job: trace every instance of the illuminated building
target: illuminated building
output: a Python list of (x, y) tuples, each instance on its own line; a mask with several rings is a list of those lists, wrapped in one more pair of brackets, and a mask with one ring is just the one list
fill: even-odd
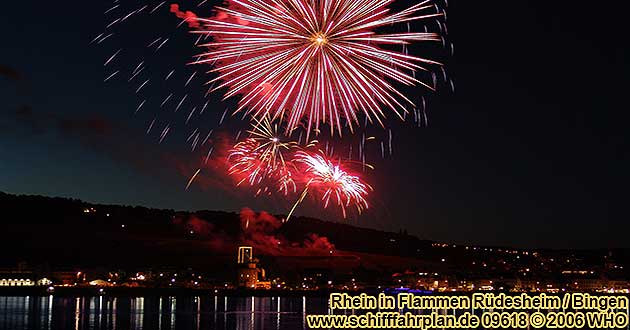
[(30, 274), (14, 273), (7, 274), (0, 274), (0, 286), (34, 286), (35, 284)]
[(265, 270), (258, 267), (258, 259), (253, 258), (253, 248), (248, 246), (239, 247), (237, 263), (238, 262), (237, 282), (239, 287), (253, 288), (258, 289), (270, 289), (271, 285), (270, 281), (265, 281)]
[(74, 285), (82, 283), (84, 278), (85, 278), (85, 274), (75, 271), (67, 270), (62, 271), (56, 271), (52, 273), (52, 277), (55, 281), (56, 284), (67, 286)]
[(53, 282), (46, 277), (36, 280), (36, 275), (32, 271), (18, 270), (7, 270), (3, 271), (0, 271), (0, 286), (44, 286), (49, 285)]
[(100, 279), (95, 279), (97, 280), (90, 281), (88, 284), (92, 286), (111, 286), (111, 283), (107, 281)]
[(252, 261), (253, 257), (252, 252), (253, 254), (253, 248), (249, 246), (241, 246), (239, 248), (237, 261), (239, 265), (248, 263)]

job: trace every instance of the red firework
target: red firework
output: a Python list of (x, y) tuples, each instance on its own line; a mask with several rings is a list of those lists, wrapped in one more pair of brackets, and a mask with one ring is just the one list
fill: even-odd
[(296, 205), (305, 197), (308, 190), (310, 189), (318, 191), (322, 193), (322, 200), (326, 209), (329, 204), (332, 197), (341, 208), (344, 218), (346, 217), (346, 206), (354, 205), (360, 213), (369, 207), (366, 198), (368, 194), (372, 189), (369, 185), (361, 180), (358, 176), (352, 175), (342, 169), (341, 165), (326, 157), (325, 153), (320, 150), (316, 153), (310, 153), (303, 151), (297, 152), (295, 156), (295, 162), (304, 166), (304, 179), (307, 180), (306, 187), (302, 196)]
[(291, 141), (285, 142), (278, 133), (278, 126), (273, 124), (266, 117), (263, 121), (255, 123), (252, 129), (247, 132), (251, 135), (243, 141), (236, 144), (229, 152), (228, 160), (231, 165), (228, 170), (228, 173), (238, 178), (237, 186), (247, 181), (251, 185), (260, 187), (257, 193), (265, 192), (269, 191), (267, 185), (271, 183), (275, 184), (278, 190), (286, 195), (290, 192), (295, 192), (296, 188), (290, 164), (285, 161), (285, 153), (289, 152), (296, 147), (296, 143)]
[(378, 34), (375, 30), (382, 27), (440, 16), (431, 0), (426, 0), (397, 13), (389, 13), (390, 0), (230, 0), (226, 7), (217, 7), (218, 13), (213, 19), (198, 19), (202, 24), (201, 29), (195, 32), (210, 36), (212, 41), (201, 46), (209, 48), (195, 63), (210, 63), (219, 76), (210, 82), (220, 82), (213, 90), (229, 87), (225, 97), (242, 95), (237, 111), (244, 111), (259, 119), (268, 115), (274, 119), (287, 117), (287, 133), (292, 131), (305, 121), (308, 133), (319, 130), (320, 123), (329, 123), (332, 135), (335, 129), (341, 134), (343, 120), (347, 122), (350, 129), (358, 123), (359, 113), (379, 122), (385, 117), (382, 106), (389, 108), (402, 118), (402, 113), (406, 112), (405, 105), (413, 103), (395, 87), (393, 82), (411, 86), (419, 84), (432, 88), (415, 77), (415, 71), (428, 71), (425, 65), (440, 63), (381, 47), (385, 45), (404, 46), (416, 41), (441, 41), (439, 34), (410, 32)]

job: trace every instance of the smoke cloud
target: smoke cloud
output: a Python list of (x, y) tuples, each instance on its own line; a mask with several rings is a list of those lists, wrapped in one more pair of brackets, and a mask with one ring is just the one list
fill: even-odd
[(243, 208), (238, 215), (238, 233), (230, 235), (226, 233), (228, 229), (219, 227), (229, 225), (225, 223), (215, 224), (196, 215), (192, 215), (185, 218), (175, 218), (174, 224), (187, 231), (192, 231), (203, 239), (209, 241), (211, 246), (216, 252), (228, 254), (235, 252), (237, 246), (243, 245), (252, 246), (256, 254), (274, 256), (307, 256), (330, 255), (335, 249), (335, 245), (325, 237), (312, 233), (308, 234), (303, 241), (295, 242), (289, 241), (280, 233), (283, 225), (282, 221), (267, 212), (256, 212), (249, 208)]
[(187, 23), (190, 28), (199, 28), (200, 26), (198, 19), (198, 17), (194, 12), (190, 11), (181, 11), (179, 5), (177, 4), (171, 4), (170, 7), (170, 12), (175, 14), (178, 18), (183, 19)]
[(310, 234), (301, 242), (290, 242), (277, 232), (282, 228), (282, 221), (267, 212), (263, 212), (257, 213), (248, 208), (244, 208), (240, 213), (240, 217), (242, 233), (241, 241), (256, 248), (265, 254), (286, 256), (295, 255), (328, 255), (335, 249), (334, 245), (325, 237), (321, 237), (316, 234)]
[(0, 65), (0, 76), (2, 76), (6, 77), (11, 80), (15, 81), (19, 81), (22, 80), (22, 74), (16, 70), (10, 67), (4, 65)]

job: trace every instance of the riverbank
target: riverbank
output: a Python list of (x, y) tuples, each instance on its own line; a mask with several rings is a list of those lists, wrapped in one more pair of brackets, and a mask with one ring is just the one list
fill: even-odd
[(331, 290), (262, 290), (240, 289), (208, 289), (186, 288), (158, 288), (136, 287), (65, 287), (61, 286), (55, 287), (49, 287), (31, 286), (29, 287), (0, 287), (0, 296), (45, 296), (49, 295), (62, 296), (74, 296), (72, 297), (101, 295), (114, 296), (202, 296), (214, 295), (219, 296), (249, 297), (253, 296), (268, 297), (278, 296), (287, 297), (301, 296), (316, 297), (326, 297), (330, 295)]

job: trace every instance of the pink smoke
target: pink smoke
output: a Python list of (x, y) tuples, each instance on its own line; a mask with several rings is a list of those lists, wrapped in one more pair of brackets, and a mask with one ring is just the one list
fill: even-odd
[(193, 235), (194, 238), (206, 241), (213, 251), (227, 254), (235, 253), (237, 246), (242, 245), (253, 246), (255, 255), (286, 256), (300, 256), (309, 255), (318, 256), (329, 255), (335, 251), (335, 246), (326, 237), (311, 233), (300, 242), (291, 242), (279, 233), (283, 224), (281, 220), (266, 212), (256, 212), (249, 208), (243, 208), (239, 214), (240, 230), (236, 236), (228, 234), (212, 223), (205, 220), (196, 215), (178, 216), (173, 219), (173, 224), (182, 229), (188, 235)]
[(175, 217), (173, 220), (173, 224), (184, 228), (186, 232), (201, 238), (207, 241), (212, 251), (217, 251), (226, 253), (234, 249), (235, 243), (225, 232), (217, 230), (213, 224), (201, 219), (194, 215), (192, 215), (186, 219), (179, 217)]
[(241, 242), (252, 246), (263, 254), (278, 256), (299, 255), (327, 255), (335, 250), (335, 246), (325, 237), (321, 237), (316, 234), (309, 234), (307, 238), (302, 242), (298, 243), (291, 243), (276, 232), (281, 228), (282, 223), (279, 219), (264, 211), (257, 213), (248, 208), (243, 208), (240, 213), (242, 235)]
[(179, 5), (177, 4), (171, 4), (170, 7), (170, 12), (174, 13), (177, 17), (186, 21), (190, 28), (197, 28), (201, 27), (199, 22), (198, 17), (194, 12), (190, 11), (180, 11)]

